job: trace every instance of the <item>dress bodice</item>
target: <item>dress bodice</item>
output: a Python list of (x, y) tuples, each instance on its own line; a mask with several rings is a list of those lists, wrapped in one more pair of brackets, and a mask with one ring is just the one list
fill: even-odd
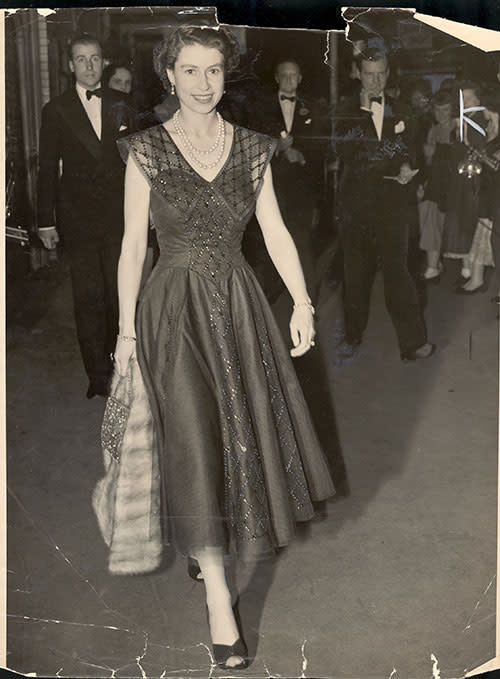
[(226, 275), (233, 267), (242, 263), (241, 242), (245, 228), (254, 210), (266, 168), (275, 148), (275, 142), (268, 136), (235, 126), (231, 149), (226, 161), (214, 179), (207, 182), (186, 160), (163, 125), (158, 125), (128, 137), (119, 146), (124, 158), (131, 151), (150, 187), (150, 218), (156, 231), (161, 254), (159, 265), (187, 267), (208, 278), (218, 278)]

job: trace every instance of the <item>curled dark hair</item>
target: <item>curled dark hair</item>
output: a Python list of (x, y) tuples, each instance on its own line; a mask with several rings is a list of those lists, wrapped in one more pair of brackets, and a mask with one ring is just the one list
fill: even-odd
[(161, 80), (165, 89), (169, 88), (169, 81), (166, 70), (172, 70), (183, 46), (198, 44), (208, 48), (216, 48), (224, 57), (224, 70), (226, 74), (236, 69), (239, 62), (239, 48), (236, 40), (229, 30), (223, 27), (214, 28), (181, 26), (173, 31), (167, 39), (155, 47), (153, 54), (153, 63), (155, 71)]

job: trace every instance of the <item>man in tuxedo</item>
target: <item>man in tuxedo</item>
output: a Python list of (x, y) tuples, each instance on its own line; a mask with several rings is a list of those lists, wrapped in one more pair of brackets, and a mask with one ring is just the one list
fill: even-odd
[(389, 66), (386, 53), (368, 49), (357, 58), (361, 88), (359, 93), (341, 102), (336, 110), (334, 142), (341, 164), (337, 206), (344, 259), (344, 294), (345, 338), (338, 350), (339, 359), (351, 358), (361, 343), (368, 319), (371, 288), (378, 266), (382, 269), (386, 306), (396, 331), (401, 358), (407, 360), (427, 358), (434, 352), (435, 346), (427, 342), (426, 331), (415, 281), (408, 269), (408, 248), (410, 231), (417, 219), (416, 193), (418, 178), (411, 169), (415, 162), (414, 124), (409, 112), (400, 102), (392, 99), (384, 92), (389, 73)]
[(118, 327), (117, 266), (123, 232), (123, 200), (124, 166), (116, 145), (118, 136), (132, 132), (134, 121), (133, 112), (125, 94), (101, 87), (103, 64), (101, 44), (90, 35), (75, 37), (69, 48), (69, 65), (75, 77), (75, 85), (48, 103), (43, 109), (40, 136), (38, 186), (38, 233), (45, 246), (50, 249), (55, 248), (61, 234), (69, 256), (77, 332), (83, 361), (89, 380), (87, 396), (106, 395), (112, 366), (110, 355), (114, 348)]
[[(255, 101), (254, 110), (249, 113), (249, 126), (278, 139), (277, 149), (271, 163), (274, 187), (283, 218), (296, 244), (309, 289), (314, 289), (313, 234), (319, 220), (319, 205), (322, 183), (322, 150), (324, 146), (319, 138), (317, 115), (311, 105), (298, 92), (302, 79), (301, 67), (294, 60), (286, 58), (278, 62), (275, 69), (276, 90), (264, 94)], [(268, 266), (264, 276), (264, 287), (271, 297), (276, 297), (283, 288), (282, 283), (272, 267)]]

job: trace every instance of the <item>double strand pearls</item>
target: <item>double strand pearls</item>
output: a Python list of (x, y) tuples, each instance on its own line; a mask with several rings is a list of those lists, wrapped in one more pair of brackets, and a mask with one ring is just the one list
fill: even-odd
[[(207, 149), (199, 149), (195, 147), (189, 138), (187, 133), (180, 121), (180, 113), (178, 109), (173, 117), (174, 128), (186, 149), (189, 156), (198, 166), (204, 169), (210, 169), (217, 166), (220, 162), (224, 153), (225, 147), (225, 122), (220, 113), (216, 113), (218, 121), (218, 128), (217, 137), (213, 145)], [(212, 163), (206, 163), (201, 160), (200, 156), (206, 156), (216, 151), (219, 146), (220, 148), (216, 158)]]

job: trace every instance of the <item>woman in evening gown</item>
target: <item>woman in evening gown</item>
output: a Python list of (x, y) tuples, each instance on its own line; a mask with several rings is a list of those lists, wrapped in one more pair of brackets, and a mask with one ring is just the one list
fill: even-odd
[[(295, 522), (313, 518), (313, 503), (333, 495), (333, 484), (289, 356), (265, 296), (240, 250), (245, 226), (255, 212), (270, 255), (294, 302), (290, 326), (293, 357), (305, 354), (314, 344), (313, 308), (307, 292), (295, 245), (283, 223), (273, 190), (270, 161), (276, 143), (267, 136), (225, 122), (215, 109), (224, 92), (224, 77), (237, 63), (236, 41), (226, 29), (180, 27), (155, 52), (155, 68), (165, 84), (179, 99), (180, 109), (169, 121), (130, 136), (120, 143), (127, 166), (125, 184), (125, 230), (118, 273), (120, 328), (115, 351), (116, 370), (124, 375), (130, 358), (137, 358), (153, 415), (155, 442), (160, 460), (164, 541), (197, 563), (205, 585), (209, 628), (216, 662), (223, 668), (242, 669), (248, 665), (248, 653), (237, 624), (224, 569), (224, 555), (232, 553), (243, 559), (257, 559), (287, 544), (293, 536)], [(150, 217), (154, 224), (161, 255), (137, 301)]]

